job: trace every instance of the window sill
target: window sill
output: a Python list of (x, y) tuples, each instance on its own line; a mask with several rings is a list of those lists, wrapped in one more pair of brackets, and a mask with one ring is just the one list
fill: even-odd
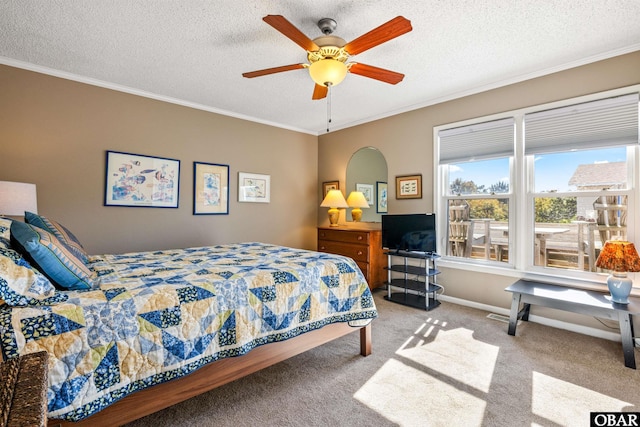
[[(510, 265), (498, 265), (494, 262), (481, 263), (483, 262), (473, 263), (455, 260), (450, 258), (442, 258), (438, 263), (438, 269), (443, 268), (483, 273), (516, 278), (518, 279), (523, 278), (582, 289), (608, 293), (608, 289), (606, 283), (606, 275), (602, 275), (599, 281), (595, 280), (583, 279), (560, 275), (562, 272), (551, 271), (547, 273), (532, 271), (519, 270)], [(634, 288), (632, 289), (631, 296), (640, 297), (640, 280), (638, 283), (634, 283)]]
[(448, 258), (442, 257), (438, 262), (438, 268), (448, 268), (468, 271), (479, 272), (504, 276), (521, 278), (523, 276), (523, 272), (518, 271), (512, 266), (507, 264), (499, 265), (495, 262), (477, 261), (471, 262), (467, 259), (462, 258), (458, 259)]

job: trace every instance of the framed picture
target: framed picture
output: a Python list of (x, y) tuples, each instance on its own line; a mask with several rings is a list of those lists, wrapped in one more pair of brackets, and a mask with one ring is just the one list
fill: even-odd
[(106, 151), (105, 206), (153, 207), (162, 208), (178, 208), (179, 196), (180, 160), (120, 152)]
[(238, 189), (238, 198), (239, 202), (247, 202), (270, 203), (270, 175), (265, 175), (249, 173), (239, 172)]
[(417, 199), (422, 198), (422, 174), (415, 174), (417, 175), (396, 176), (396, 199)]
[(382, 182), (378, 181), (376, 184), (376, 213), (388, 213), (388, 186), (387, 182)]
[(358, 184), (357, 182), (356, 187), (356, 191), (362, 192), (369, 206), (373, 206), (375, 198), (374, 193), (374, 186), (371, 184)]
[(330, 190), (335, 189), (339, 189), (339, 181), (327, 181), (329, 182), (324, 182), (322, 183), (323, 189), (323, 199), (327, 194)]
[(194, 196), (193, 215), (204, 215), (229, 214), (229, 165), (194, 162), (194, 184), (193, 186)]

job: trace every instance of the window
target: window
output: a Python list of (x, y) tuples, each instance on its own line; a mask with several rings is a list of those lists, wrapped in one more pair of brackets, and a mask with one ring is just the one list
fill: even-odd
[(515, 111), (504, 115), (435, 129), (438, 182), (436, 207), (441, 219), (439, 223), (440, 249), (446, 259), (464, 259), (465, 263), (488, 264), (538, 272), (583, 277), (596, 271), (595, 260), (604, 241), (614, 238), (635, 240), (632, 210), (638, 181), (638, 94), (613, 91), (605, 95), (585, 97), (581, 99)]
[[(446, 203), (448, 221), (446, 254), (454, 257), (473, 258), (503, 262), (508, 261), (508, 231), (511, 178), (511, 164), (514, 152), (515, 128), (513, 117), (466, 126), (439, 131), (440, 149), (440, 173), (446, 186), (443, 190), (443, 198)], [(503, 237), (494, 236), (496, 232)]]
[(538, 230), (548, 230), (547, 235), (536, 233), (537, 245), (542, 238), (544, 247), (538, 248), (541, 255), (534, 258), (534, 266), (553, 267), (582, 271), (595, 271), (595, 258), (605, 241), (614, 238), (627, 239), (627, 210), (629, 195), (629, 177), (630, 163), (626, 160), (632, 157), (633, 150), (626, 147), (605, 148), (607, 149), (580, 150), (564, 153), (537, 154), (530, 159), (533, 165), (534, 183), (531, 195), (533, 201), (534, 227)]

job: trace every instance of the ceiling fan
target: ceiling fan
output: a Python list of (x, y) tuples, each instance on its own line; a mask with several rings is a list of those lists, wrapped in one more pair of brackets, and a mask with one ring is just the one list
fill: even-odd
[(345, 77), (348, 72), (392, 84), (397, 84), (404, 78), (404, 74), (356, 62), (347, 62), (349, 58), (406, 33), (412, 30), (411, 22), (402, 16), (398, 16), (348, 43), (340, 37), (332, 35), (337, 25), (333, 19), (327, 18), (319, 20), (318, 25), (324, 35), (312, 40), (305, 35), (281, 15), (267, 15), (263, 20), (307, 51), (307, 58), (310, 64), (304, 63), (288, 65), (243, 73), (245, 78), (252, 78), (287, 71), (308, 68), (310, 75), (315, 83), (312, 99), (316, 100), (325, 98), (330, 87), (339, 84)]

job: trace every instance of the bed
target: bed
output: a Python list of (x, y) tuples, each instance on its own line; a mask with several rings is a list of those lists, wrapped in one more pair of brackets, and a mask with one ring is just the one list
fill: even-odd
[[(371, 353), (371, 320), (377, 316), (375, 304), (363, 275), (353, 260), (342, 256), (254, 242), (114, 255), (87, 256), (78, 267), (75, 289), (55, 290), (38, 297), (33, 295), (42, 285), (36, 280), (21, 299), (9, 291), (0, 294), (0, 339), (3, 359), (44, 350), (49, 354), (48, 406), (50, 425), (120, 425), (194, 396), (339, 337), (359, 331), (360, 355)], [(70, 255), (72, 244), (62, 244), (72, 236), (65, 228), (57, 228), (68, 235), (55, 240), (39, 227), (11, 222), (9, 244), (0, 245), (0, 256), (14, 250), (25, 258), (14, 262), (51, 281), (55, 275), (49, 272), (41, 275), (33, 265), (42, 262), (19, 231), (28, 226), (42, 245), (53, 243), (59, 252)]]

